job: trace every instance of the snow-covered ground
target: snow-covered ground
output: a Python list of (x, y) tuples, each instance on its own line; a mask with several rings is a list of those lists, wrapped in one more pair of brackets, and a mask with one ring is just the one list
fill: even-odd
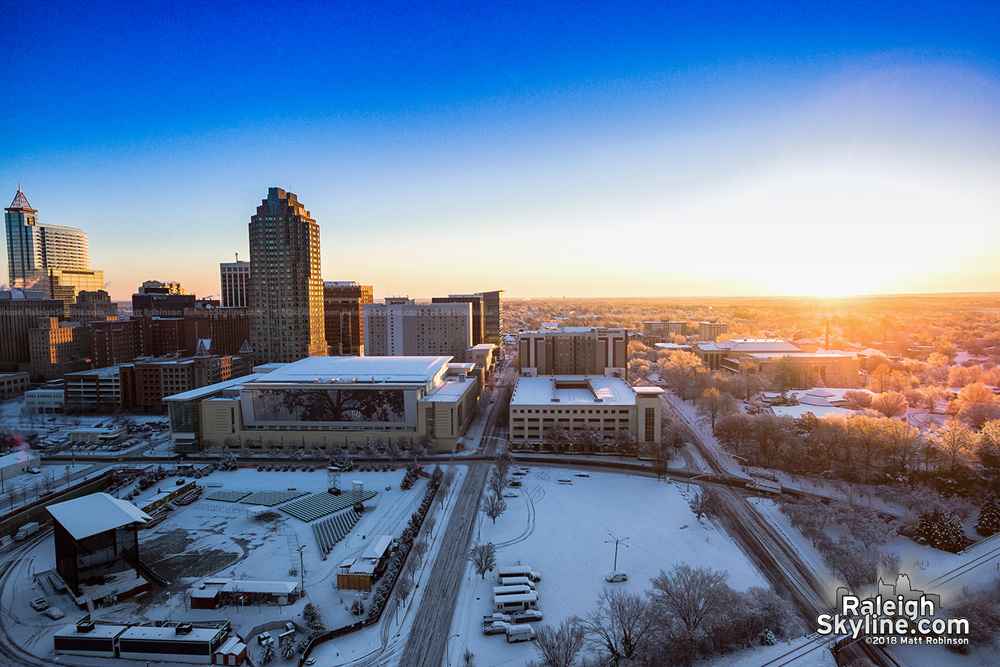
[[(301, 622), (301, 610), (307, 601), (316, 606), (329, 629), (359, 621), (348, 609), (358, 593), (337, 591), (335, 568), (347, 558), (360, 556), (369, 546), (373, 536), (384, 534), (398, 536), (423, 497), (427, 481), (422, 478), (408, 491), (398, 490), (404, 473), (403, 468), (389, 472), (355, 472), (343, 474), (342, 485), (348, 487), (356, 480), (379, 495), (366, 502), (366, 512), (349, 534), (324, 558), (317, 545), (310, 525), (276, 510), (279, 518), (264, 523), (248, 517), (247, 505), (204, 499), (215, 491), (282, 491), (292, 488), (311, 493), (327, 490), (326, 469), (309, 472), (259, 472), (251, 467), (229, 472), (219, 471), (196, 481), (206, 488), (202, 499), (173, 511), (168, 518), (151, 529), (140, 531), (140, 554), (145, 562), (172, 582), (167, 589), (94, 612), (95, 619), (135, 622), (141, 620), (229, 620), (235, 629), (246, 629), (270, 621), (293, 619)], [(190, 610), (186, 594), (204, 577), (266, 581), (299, 581), (299, 545), (303, 545), (306, 597), (290, 606), (226, 607), (215, 610)], [(3, 592), (3, 608), (11, 611), (9, 629), (38, 655), (53, 655), (51, 633), (84, 615), (65, 597), (49, 593), (49, 603), (66, 611), (66, 619), (51, 622), (27, 607), (27, 601), (45, 593), (27, 576), (18, 576)], [(361, 656), (382, 645), (381, 627), (375, 627), (340, 639), (323, 648), (315, 655)], [(50, 537), (24, 555), (19, 562), (25, 573), (54, 567), (53, 543)], [(141, 493), (134, 502), (140, 505), (162, 489), (176, 487), (176, 479), (169, 477)], [(440, 527), (447, 520), (444, 512), (432, 510)], [(451, 492), (460, 485), (465, 466), (461, 466)], [(394, 620), (391, 614), (384, 615), (382, 626)], [(255, 641), (250, 643), (251, 652), (257, 649)]]
[[(616, 589), (640, 593), (650, 588), (650, 579), (674, 565), (708, 566), (729, 572), (728, 584), (737, 589), (768, 585), (756, 569), (724, 532), (707, 522), (699, 523), (688, 506), (686, 486), (621, 474), (590, 472), (588, 477), (578, 477), (573, 471), (536, 466), (524, 480), (516, 498), (507, 498), (508, 510), (493, 524), (482, 514), (473, 539), (497, 545), (497, 565), (528, 564), (542, 577), (536, 587), (545, 624), (557, 625), (571, 616), (582, 616), (594, 608), (603, 589)], [(458, 636), (448, 644), (451, 664), (455, 664), (466, 648), (476, 655), (476, 663), (482, 667), (522, 665), (537, 655), (531, 643), (508, 644), (503, 635), (485, 636), (481, 630), (481, 617), (492, 612), (492, 587), (497, 585), (495, 571), (482, 578), (468, 566), (450, 634)], [(618, 551), (618, 569), (628, 574), (628, 582), (609, 584), (603, 578), (613, 569), (615, 546), (611, 538), (628, 539)], [(571, 484), (560, 483), (558, 479), (571, 479)]]

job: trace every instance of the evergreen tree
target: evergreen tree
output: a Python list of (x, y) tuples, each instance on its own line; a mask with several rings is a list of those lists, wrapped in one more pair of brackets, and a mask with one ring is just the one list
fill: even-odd
[(967, 540), (961, 520), (952, 512), (944, 512), (937, 507), (921, 514), (918, 524), (917, 533), (919, 540), (934, 548), (953, 552), (957, 552), (965, 547)]
[(1000, 531), (1000, 500), (995, 496), (987, 499), (981, 508), (976, 526), (976, 530), (981, 536), (988, 537)]

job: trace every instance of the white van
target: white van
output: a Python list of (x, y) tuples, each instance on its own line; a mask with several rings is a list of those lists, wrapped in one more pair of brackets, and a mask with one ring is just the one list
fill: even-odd
[(526, 641), (531, 641), (536, 639), (535, 632), (531, 625), (518, 625), (509, 627), (507, 631), (507, 642), (512, 643)]
[(513, 566), (502, 566), (498, 568), (498, 575), (501, 579), (514, 576), (525, 576), (535, 582), (540, 581), (540, 576), (528, 566), (520, 565)]

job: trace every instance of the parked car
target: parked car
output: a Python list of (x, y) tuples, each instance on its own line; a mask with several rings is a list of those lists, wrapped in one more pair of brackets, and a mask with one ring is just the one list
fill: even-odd
[(48, 607), (43, 613), (44, 615), (53, 620), (57, 620), (63, 618), (65, 615), (61, 609), (57, 607)]
[(504, 498), (517, 498), (519, 497), (517, 493), (511, 492), (505, 492), (503, 495)]
[(627, 581), (628, 578), (626, 572), (616, 571), (608, 574), (605, 578), (607, 582), (614, 583)]
[(39, 612), (46, 610), (50, 606), (45, 598), (40, 597), (35, 599), (30, 602), (30, 606), (35, 610)]
[(513, 623), (528, 623), (543, 620), (543, 614), (539, 611), (530, 609), (523, 612), (518, 613), (513, 616)]

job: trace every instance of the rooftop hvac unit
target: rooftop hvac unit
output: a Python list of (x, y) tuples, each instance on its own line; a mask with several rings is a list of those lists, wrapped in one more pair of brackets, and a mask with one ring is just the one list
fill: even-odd
[(93, 631), (95, 628), (95, 621), (91, 620), (85, 620), (77, 623), (76, 628), (77, 633), (87, 633)]
[(175, 628), (175, 635), (183, 635), (190, 634), (193, 629), (193, 625), (190, 623), (179, 623)]

